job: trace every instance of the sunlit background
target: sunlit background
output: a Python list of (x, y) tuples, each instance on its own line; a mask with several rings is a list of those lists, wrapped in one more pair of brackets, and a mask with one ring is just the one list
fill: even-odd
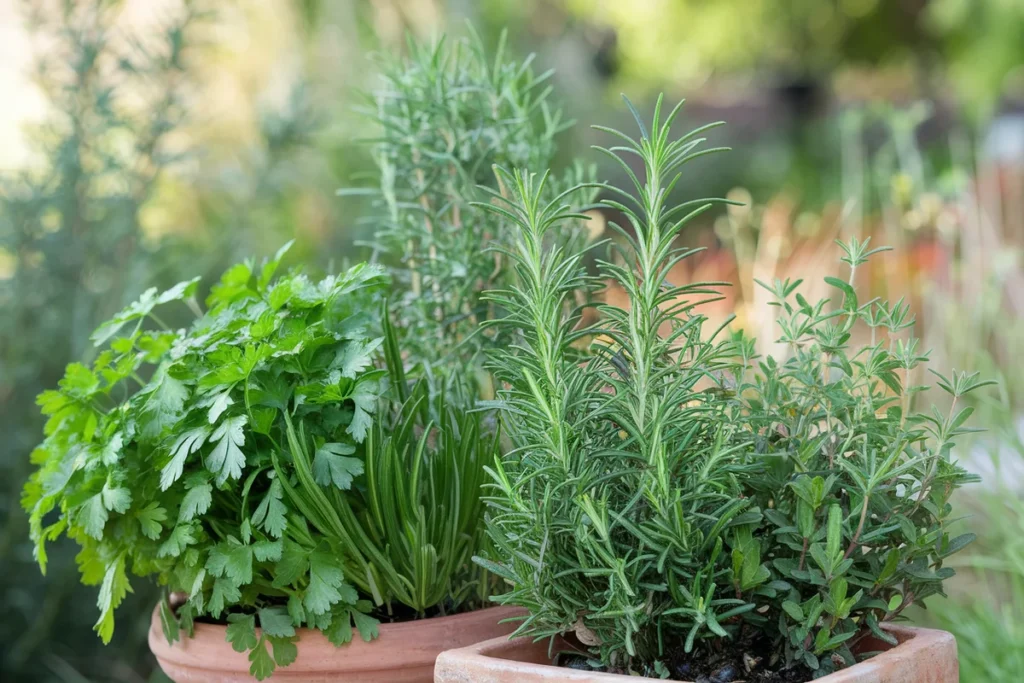
[[(752, 280), (787, 276), (819, 281), (835, 264), (834, 238), (854, 235), (897, 248), (877, 263), (862, 287), (911, 301), (936, 367), (979, 370), (1000, 380), (1000, 388), (979, 401), (976, 420), (990, 430), (962, 447), (959, 456), (987, 478), (959, 501), (980, 541), (959, 561), (950, 601), (914, 618), (958, 634), (964, 681), (1024, 681), (1024, 447), (1022, 437), (1024, 322), (1024, 0), (275, 0), (133, 0), (0, 0), (0, 577), (0, 681), (160, 681), (145, 643), (152, 595), (137, 595), (122, 607), (115, 642), (104, 650), (93, 633), (95, 589), (79, 588), (72, 547), (55, 554), (45, 581), (32, 560), (18, 494), (42, 426), (33, 397), (58, 379), (65, 364), (91, 354), (87, 341), (94, 324), (147, 289), (199, 274), (209, 278), (239, 258), (270, 254), (287, 239), (297, 238), (293, 258), (326, 270), (363, 257), (358, 241), (372, 230), (356, 200), (336, 196), (337, 188), (357, 184), (370, 159), (359, 140), (374, 133), (359, 116), (360, 90), (373, 89), (372, 51), (401, 52), (407, 35), (426, 40), (474, 29), (493, 50), (505, 29), (514, 55), (534, 54), (539, 70), (553, 68), (556, 96), (579, 125), (563, 138), (559, 158), (601, 161), (588, 147), (599, 139), (588, 123), (629, 127), (621, 92), (649, 113), (659, 91), (672, 101), (685, 97), (684, 125), (727, 121), (709, 137), (734, 151), (701, 161), (679, 190), (680, 196), (727, 196), (745, 203), (693, 224), (684, 239), (708, 250), (677, 275), (735, 283), (710, 315), (734, 314), (770, 348), (775, 319)], [(624, 181), (615, 169), (600, 168), (610, 182)]]

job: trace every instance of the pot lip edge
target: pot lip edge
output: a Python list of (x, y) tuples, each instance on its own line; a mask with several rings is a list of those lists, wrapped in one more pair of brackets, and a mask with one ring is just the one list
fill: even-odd
[[(483, 620), (491, 627), (497, 627), (502, 621), (524, 611), (514, 607), (496, 606), (448, 616), (381, 625), (382, 635), (387, 634), (393, 641), (410, 635), (428, 625), (435, 629), (452, 630), (472, 628)], [(236, 673), (241, 662), (221, 666), (197, 665), (196, 657), (183, 649), (181, 639), (170, 645), (163, 634), (160, 619), (158, 602), (154, 610), (147, 636), (148, 647), (162, 668), (166, 664), (206, 671), (211, 670)], [(208, 642), (225, 643), (226, 625), (212, 624), (196, 624), (196, 635)], [(361, 647), (359, 657), (373, 656), (366, 649), (379, 644), (381, 651), (371, 650), (376, 654), (389, 650), (390, 644), (381, 645), (379, 639), (367, 642), (354, 638)], [(432, 665), (437, 657), (435, 653), (428, 660), (410, 661), (404, 666), (396, 667), (391, 658), (383, 658), (389, 662), (384, 668), (388, 670), (415, 668), (428, 663)], [(296, 635), (316, 638), (328, 643), (322, 633), (315, 628), (296, 629)], [(314, 669), (296, 662), (289, 666), (293, 672), (308, 674)], [(368, 668), (364, 665), (352, 667), (349, 672), (382, 670), (372, 664)], [(238, 653), (229, 646), (223, 654), (245, 659), (245, 653)], [(485, 613), (498, 618), (490, 620)], [(249, 663), (245, 662), (244, 669), (248, 671)], [(509, 625), (508, 633), (515, 629)], [(422, 652), (422, 647), (413, 649)], [(199, 626), (205, 627), (200, 633)]]
[[(504, 605), (494, 605), (488, 607), (450, 615), (440, 616), (390, 623), (381, 623), (378, 627), (382, 633), (394, 633), (404, 631), (417, 630), (426, 624), (435, 625), (443, 625), (456, 624), (466, 621), (475, 621), (486, 613), (502, 613), (501, 620), (510, 619), (518, 615), (525, 615), (525, 611), (521, 608)], [(195, 633), (225, 633), (228, 624), (218, 624), (203, 622), (197, 622), (194, 628)], [(317, 629), (305, 627), (295, 629), (297, 637), (309, 634), (318, 634), (322, 632)], [(159, 624), (160, 618), (159, 612), (160, 603), (154, 607), (151, 622), (151, 630)], [(259, 626), (255, 632), (260, 633)]]
[[(507, 643), (534, 644), (529, 636), (519, 636), (515, 638), (497, 637), (468, 646), (445, 651), (438, 655), (437, 666), (439, 670), (445, 666), (452, 667), (464, 662), (471, 662), (487, 666), (496, 660), (516, 665), (523, 668), (523, 673), (542, 673), (554, 669), (559, 671), (564, 680), (574, 680), (588, 682), (622, 680), (657, 680), (597, 672), (576, 672), (551, 665), (516, 661), (492, 654), (486, 651)], [(893, 647), (869, 659), (818, 680), (825, 683), (831, 680), (846, 681), (849, 674), (867, 673), (870, 669), (895, 657), (914, 657), (916, 653), (923, 653), (934, 647), (957, 646), (954, 634), (944, 630), (900, 624), (884, 624), (881, 628), (895, 634), (904, 634), (906, 638)], [(832, 679), (834, 675), (849, 672), (841, 679)]]

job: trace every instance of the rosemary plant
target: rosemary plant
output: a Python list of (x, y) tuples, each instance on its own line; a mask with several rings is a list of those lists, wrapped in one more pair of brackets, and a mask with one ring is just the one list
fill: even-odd
[[(374, 189), (349, 191), (373, 196), (373, 249), (390, 267), (396, 292), (401, 347), (412, 361), (439, 364), (448, 369), (479, 368), (479, 352), (494, 341), (477, 333), (478, 323), (500, 315), (481, 296), (485, 290), (507, 283), (507, 266), (502, 257), (488, 250), (493, 241), (503, 241), (507, 224), (475, 206), (479, 184), (494, 186), (493, 164), (521, 167), (549, 167), (554, 157), (556, 136), (572, 125), (549, 101), (550, 87), (544, 85), (551, 73), (534, 74), (531, 56), (522, 61), (507, 60), (503, 34), (493, 58), (489, 60), (479, 39), (441, 40), (431, 47), (409, 43), (407, 57), (379, 57), (382, 81), (365, 112), (380, 132), (372, 141), (372, 155), (377, 165)], [(587, 172), (578, 166), (568, 171), (560, 186), (573, 187)], [(563, 241), (581, 240), (581, 231), (576, 227), (563, 233)]]
[[(630, 204), (608, 201), (628, 218), (633, 232), (621, 231), (623, 264), (600, 260), (601, 277), (613, 280), (630, 294), (630, 308), (600, 305), (602, 321), (597, 327), (582, 327), (576, 291), (593, 292), (599, 285), (585, 274), (581, 255), (550, 243), (565, 222), (581, 218), (563, 203), (572, 191), (544, 200), (545, 177), (499, 171), (512, 194), (490, 191), (490, 211), (518, 229), (506, 253), (520, 278), (516, 285), (488, 296), (509, 313), (495, 323), (515, 339), (510, 352), (493, 355), (493, 372), (507, 388), (499, 392), (513, 451), (493, 467), (488, 530), (495, 544), (493, 559), (478, 560), (512, 585), (497, 601), (528, 607), (530, 614), (519, 631), (543, 637), (571, 631), (611, 670), (661, 674), (666, 650), (678, 641), (691, 648), (696, 640), (727, 635), (722, 624), (755, 606), (718, 588), (729, 585), (722, 558), (724, 532), (747, 520), (748, 502), (738, 495), (745, 474), (719, 394), (703, 386), (729, 360), (695, 306), (714, 292), (710, 283), (671, 285), (665, 280), (672, 265), (694, 252), (676, 250), (672, 243), (686, 222), (712, 204), (707, 200), (669, 208), (664, 201), (686, 163), (712, 150), (701, 149), (700, 129), (674, 140), (669, 129), (679, 107), (662, 120), (660, 100), (651, 133), (637, 142), (614, 130), (627, 146), (603, 151), (621, 163), (634, 184), (635, 195), (621, 193)], [(766, 573), (752, 554), (742, 567), (748, 586), (763, 582)], [(640, 180), (617, 152), (635, 154), (643, 163), (646, 180)]]

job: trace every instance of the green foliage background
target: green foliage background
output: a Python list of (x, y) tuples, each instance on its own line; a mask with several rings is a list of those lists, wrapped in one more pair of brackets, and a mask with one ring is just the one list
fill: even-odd
[[(719, 195), (736, 186), (793, 190), (812, 205), (844, 190), (837, 156), (843, 139), (827, 103), (934, 101), (939, 122), (955, 120), (970, 134), (1024, 100), (1024, 4), (1014, 0), (835, 0), (782, 3), (765, 0), (595, 2), (591, 0), (343, 0), (318, 0), (157, 3), (106, 0), (10, 2), (12, 15), (34, 39), (32, 75), (46, 108), (20, 135), (28, 152), (26, 164), (0, 171), (0, 442), (0, 594), (6, 609), (0, 624), (0, 679), (7, 681), (143, 681), (153, 670), (145, 642), (152, 594), (130, 595), (121, 615), (139, 614), (133, 627), (127, 617), (106, 650), (93, 635), (96, 591), (79, 587), (72, 548), (53, 549), (49, 577), (41, 578), (33, 562), (18, 498), (42, 426), (34, 396), (56, 383), (68, 361), (89, 360), (91, 328), (147, 289), (200, 275), (207, 281), (240, 257), (271, 255), (286, 239), (297, 238), (291, 259), (324, 266), (361, 257), (351, 246), (373, 226), (357, 222), (360, 206), (333, 193), (372, 163), (355, 143), (367, 126), (351, 113), (353, 86), (373, 85), (366, 52), (379, 48), (400, 52), (405, 30), (426, 38), (471, 19), (490, 50), (507, 27), (513, 53), (538, 52), (538, 68), (557, 67), (554, 83), (572, 117), (618, 124), (626, 115), (616, 103), (622, 89), (642, 103), (658, 89), (698, 99), (695, 117), (729, 119), (722, 140), (740, 149), (706, 165), (687, 193)], [(961, 654), (998, 681), (1022, 675), (1022, 663), (1005, 657), (1024, 603), (1019, 561), (1000, 540), (1020, 525), (1019, 505), (979, 510), (997, 531), (975, 563), (1000, 576), (996, 597), (1009, 606), (999, 619), (945, 617), (945, 625), (962, 629)], [(981, 345), (1021, 334), (997, 307), (980, 313), (948, 301), (949, 315), (985, 314), (973, 347), (948, 349), (970, 365), (1003, 374), (1004, 386), (1021, 385), (1006, 358)], [(1013, 391), (985, 413), (1003, 428), (982, 449), (1005, 452), (992, 442), (1012, 441), (1021, 393)], [(949, 169), (948, 153), (934, 152), (924, 139), (923, 163)], [(749, 102), (769, 101), (767, 116), (745, 114)], [(593, 140), (579, 128), (568, 137), (580, 150)], [(576, 151), (567, 141), (557, 152), (563, 159)], [(1004, 460), (1022, 460), (1023, 449), (1011, 449)], [(1020, 490), (1009, 489), (1002, 497), (1019, 503)], [(988, 614), (983, 602), (971, 613)]]

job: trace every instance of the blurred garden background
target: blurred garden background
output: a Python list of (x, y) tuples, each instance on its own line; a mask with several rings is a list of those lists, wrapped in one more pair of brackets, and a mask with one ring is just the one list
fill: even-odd
[[(897, 248), (880, 259), (865, 287), (910, 301), (936, 369), (980, 370), (1000, 386), (978, 400), (975, 423), (988, 426), (957, 455), (986, 478), (958, 501), (979, 542), (958, 558), (948, 600), (913, 618), (957, 633), (964, 681), (1024, 681), (1024, 260), (1024, 0), (194, 0), (0, 0), (0, 577), (0, 680), (10, 682), (159, 681), (145, 641), (153, 595), (137, 593), (123, 606), (114, 643), (103, 649), (94, 633), (96, 590), (80, 587), (71, 544), (54, 553), (45, 580), (33, 560), (18, 497), (43, 425), (33, 398), (56, 382), (68, 362), (89, 357), (91, 329), (145, 290), (202, 274), (207, 280), (238, 259), (271, 254), (288, 239), (297, 240), (291, 258), (325, 270), (368, 256), (359, 244), (373, 229), (358, 198), (337, 195), (373, 163), (359, 140), (374, 133), (356, 111), (374, 85), (372, 51), (402, 52), (405, 38), (467, 33), (469, 21), (491, 51), (507, 29), (507, 51), (536, 54), (535, 67), (557, 69), (550, 82), (568, 113), (582, 123), (564, 137), (559, 158), (599, 162), (586, 123), (629, 126), (620, 92), (649, 112), (657, 94), (686, 99), (685, 124), (727, 121), (710, 139), (735, 151), (708, 158), (678, 191), (689, 196), (724, 196), (744, 202), (693, 224), (685, 239), (708, 250), (679, 276), (735, 282), (712, 315), (732, 313), (766, 345), (774, 338), (772, 310), (752, 280), (792, 276), (817, 281), (837, 264), (834, 238), (856, 236)], [(619, 183), (618, 171), (601, 166), (598, 175)]]

